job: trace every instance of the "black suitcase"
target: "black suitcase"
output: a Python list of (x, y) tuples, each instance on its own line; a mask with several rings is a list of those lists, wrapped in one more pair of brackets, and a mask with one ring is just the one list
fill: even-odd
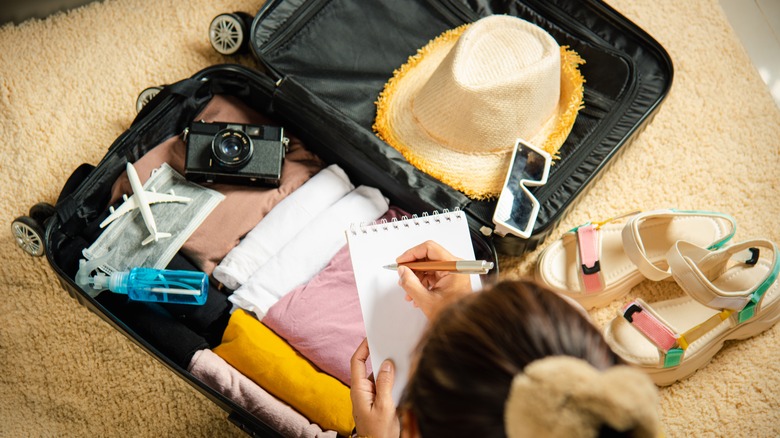
[[(118, 138), (98, 166), (81, 165), (67, 181), (53, 211), (43, 206), (35, 206), (35, 221), (45, 222), (44, 252), (66, 291), (229, 413), (228, 418), (248, 433), (260, 436), (276, 436), (280, 434), (228, 398), (206, 386), (77, 285), (74, 280), (84, 243), (82, 235), (86, 226), (106, 211), (110, 188), (128, 161), (133, 161), (169, 137), (179, 135), (215, 93), (233, 95), (257, 110), (293, 128), (310, 149), (326, 162), (340, 164), (355, 183), (379, 187), (393, 203), (413, 213), (447, 209), (468, 211), (477, 256), (497, 262), (496, 249), (508, 254), (521, 254), (540, 243), (611, 159), (649, 122), (671, 85), (672, 69), (668, 56), (652, 38), (603, 3), (597, 1), (537, 0), (502, 2), (439, 0), (388, 0), (369, 2), (326, 0), (270, 1), (262, 8), (252, 23), (249, 44), (267, 69), (265, 74), (237, 65), (213, 66), (177, 83), (165, 86), (143, 107), (129, 129)], [(442, 31), (496, 12), (516, 15), (545, 27), (562, 45), (569, 44), (588, 61), (582, 68), (587, 80), (584, 106), (546, 186), (535, 190), (542, 207), (532, 239), (490, 236), (493, 202), (474, 202), (398, 159), (395, 151), (371, 133), (375, 98), (393, 71), (413, 52)], [(360, 53), (358, 68), (352, 61)]]

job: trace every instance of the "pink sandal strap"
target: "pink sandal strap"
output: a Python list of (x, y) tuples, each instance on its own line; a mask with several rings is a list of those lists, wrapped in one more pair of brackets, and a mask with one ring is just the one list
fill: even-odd
[(609, 218), (605, 220), (590, 222), (576, 227), (570, 231), (576, 234), (582, 284), (585, 294), (591, 294), (603, 291), (606, 287), (602, 270), (600, 265), (601, 243), (601, 227), (609, 223), (638, 214), (640, 211), (634, 211)]
[(622, 313), (623, 317), (658, 348), (665, 353), (677, 345), (677, 337), (673, 331), (664, 323), (660, 320), (639, 300), (635, 300), (626, 305), (623, 309)]
[(601, 272), (599, 259), (600, 235), (599, 228), (595, 225), (591, 224), (587, 224), (576, 229), (580, 262), (581, 276), (585, 292), (588, 294), (598, 292), (604, 289), (604, 284)]

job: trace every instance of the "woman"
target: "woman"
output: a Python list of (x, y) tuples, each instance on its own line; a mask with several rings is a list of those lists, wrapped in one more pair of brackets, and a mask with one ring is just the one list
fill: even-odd
[[(415, 363), (397, 410), (390, 394), (394, 379), (394, 364), (387, 359), (373, 378), (367, 375), (365, 363), (369, 354), (367, 343), (363, 342), (352, 357), (352, 378), (351, 395), (356, 426), (354, 435), (376, 438), (393, 437), (523, 437), (527, 436), (604, 437), (658, 437), (660, 428), (657, 413), (657, 390), (648, 377), (639, 371), (620, 365), (620, 359), (609, 348), (584, 311), (555, 293), (528, 281), (504, 281), (479, 293), (471, 293), (468, 276), (443, 272), (412, 272), (409, 268), (399, 267), (399, 284), (407, 294), (406, 299), (424, 312), (431, 322), (416, 350)], [(451, 254), (435, 242), (429, 241), (410, 249), (396, 259), (398, 264), (418, 260), (456, 260)]]

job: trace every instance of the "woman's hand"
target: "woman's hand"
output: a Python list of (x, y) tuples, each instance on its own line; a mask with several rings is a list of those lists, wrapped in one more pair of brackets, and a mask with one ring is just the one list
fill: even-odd
[[(443, 305), (472, 291), (469, 275), (440, 271), (413, 271), (406, 267), (398, 266), (399, 285), (406, 291), (406, 301), (412, 301), (415, 306), (420, 308), (430, 321), (443, 306)], [(434, 241), (427, 241), (406, 251), (395, 260), (399, 264), (419, 261), (455, 261), (460, 260)]]
[(382, 364), (373, 381), (367, 374), (366, 364), (369, 354), (367, 341), (365, 338), (351, 358), (351, 381), (350, 394), (357, 435), (375, 438), (397, 438), (400, 434), (400, 424), (396, 413), (395, 404), (392, 399), (392, 390), (394, 379), (394, 366), (391, 360), (385, 360)]

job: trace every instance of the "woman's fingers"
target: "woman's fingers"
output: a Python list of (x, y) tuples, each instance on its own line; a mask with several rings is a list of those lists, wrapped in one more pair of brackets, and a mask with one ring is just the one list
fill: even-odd
[(402, 263), (411, 262), (419, 260), (460, 260), (440, 245), (434, 241), (429, 240), (409, 249), (396, 258), (396, 263)]
[(398, 283), (411, 298), (415, 301), (421, 300), (426, 298), (426, 296), (429, 292), (427, 288), (414, 273), (411, 269), (403, 266), (399, 266), (398, 271), (399, 279)]
[(388, 359), (383, 362), (378, 373), (375, 376), (376, 393), (375, 406), (383, 410), (393, 409), (394, 411), (395, 405), (392, 398), (392, 391), (394, 380), (394, 373), (395, 371), (393, 362)]
[(366, 364), (369, 354), (369, 350), (366, 337), (357, 348), (350, 361), (351, 377), (352, 383), (367, 378)]
[(433, 299), (432, 294), (428, 288), (422, 284), (418, 278), (411, 269), (403, 266), (400, 266), (397, 271), (399, 276), (399, 284), (410, 298), (414, 305), (422, 310), (426, 317), (430, 318), (431, 314), (432, 304)]

